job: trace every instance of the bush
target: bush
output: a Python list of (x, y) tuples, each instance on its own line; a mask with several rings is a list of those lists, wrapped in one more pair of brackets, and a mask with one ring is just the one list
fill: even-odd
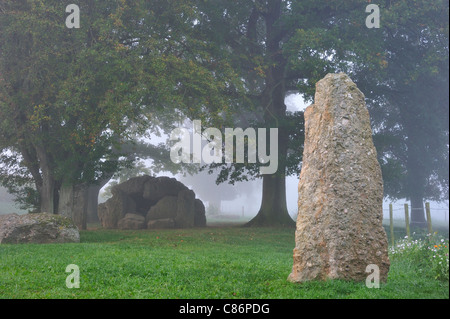
[(434, 274), (436, 279), (445, 280), (449, 281), (449, 240), (441, 239), (438, 243), (432, 244), (427, 247), (430, 257), (433, 274)]
[(390, 254), (393, 259), (400, 257), (409, 259), (412, 263), (416, 264), (430, 274), (436, 279), (441, 280), (449, 280), (449, 240), (441, 238), (435, 234), (428, 234), (425, 238), (411, 239), (406, 236), (405, 238), (399, 241), (393, 246), (390, 249)]

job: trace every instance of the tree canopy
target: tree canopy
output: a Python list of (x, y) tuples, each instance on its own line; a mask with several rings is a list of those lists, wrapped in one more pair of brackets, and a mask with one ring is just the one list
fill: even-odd
[(448, 199), (448, 185), (449, 175), (448, 171), (449, 91), (448, 36), (449, 32), (448, 15), (449, 10), (448, 1), (394, 1), (381, 4), (382, 14), (382, 27), (371, 36), (370, 40), (375, 47), (373, 52), (381, 58), (379, 67), (367, 68), (368, 59), (362, 59), (354, 73), (368, 99), (373, 121), (374, 137), (383, 171), (385, 190), (385, 196), (394, 199), (406, 198), (411, 200), (412, 210), (412, 224), (425, 226), (423, 203), (425, 199), (438, 201)]
[[(159, 170), (167, 153), (162, 146), (143, 151), (143, 144), (130, 147), (139, 136), (160, 131), (169, 132), (186, 119), (201, 120), (204, 127), (278, 128), (278, 172), (261, 176), (257, 170), (262, 163), (213, 164), (210, 169), (221, 168), (218, 182), (232, 182), (256, 177), (263, 179), (263, 195), (260, 211), (251, 225), (293, 225), (287, 211), (285, 176), (299, 173), (303, 146), (303, 113), (289, 113), (284, 102), (287, 95), (298, 92), (308, 101), (313, 101), (316, 82), (328, 73), (344, 71), (349, 74), (366, 96), (372, 120), (375, 142), (384, 177), (385, 197), (411, 199), (413, 208), (423, 208), (423, 199), (448, 199), (448, 83), (448, 1), (404, 0), (379, 0), (381, 27), (369, 29), (366, 25), (368, 1), (359, 0), (301, 1), (271, 0), (164, 0), (76, 1), (81, 13), (80, 28), (67, 29), (65, 4), (56, 0), (2, 0), (0, 4), (0, 182), (44, 211), (82, 216), (86, 212), (75, 213), (74, 199), (86, 196), (87, 185), (100, 184), (142, 154), (155, 158)], [(423, 222), (423, 210), (413, 216), (413, 221)]]
[(168, 128), (188, 113), (191, 117), (201, 113), (205, 119), (215, 117), (227, 99), (226, 91), (232, 90), (233, 74), (219, 58), (211, 56), (212, 48), (200, 37), (192, 37), (192, 30), (196, 15), (188, 1), (154, 1), (150, 3), (143, 1), (78, 1), (82, 17), (80, 29), (68, 29), (64, 23), (65, 5), (59, 1), (25, 1), (2, 1), (0, 20), (0, 79), (2, 83), (0, 97), (0, 120), (2, 159), (1, 182), (11, 188), (27, 186), (33, 183), (38, 194), (40, 210), (55, 213), (61, 213), (61, 193), (67, 185), (69, 194), (76, 185), (89, 185), (111, 175), (126, 161), (121, 151), (122, 144), (149, 129)]

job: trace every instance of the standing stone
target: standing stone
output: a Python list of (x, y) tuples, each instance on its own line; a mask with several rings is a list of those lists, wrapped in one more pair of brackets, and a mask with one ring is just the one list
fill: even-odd
[(177, 202), (177, 211), (175, 221), (175, 226), (178, 228), (189, 228), (194, 227), (195, 217), (195, 194), (192, 190), (186, 189), (188, 190), (183, 190), (178, 193)]
[(124, 230), (137, 230), (146, 228), (145, 217), (141, 215), (130, 213), (131, 214), (126, 214), (124, 218), (120, 219), (117, 224), (119, 229)]
[(161, 199), (153, 206), (150, 209), (146, 215), (146, 220), (147, 222), (151, 220), (171, 218), (176, 218), (177, 212), (177, 204), (178, 196), (166, 196)]
[(205, 207), (203, 203), (200, 199), (195, 199), (194, 204), (194, 208), (195, 212), (194, 213), (194, 226), (197, 227), (206, 227), (207, 223), (206, 216), (206, 211)]
[(166, 196), (177, 196), (179, 192), (184, 190), (188, 190), (188, 188), (180, 182), (173, 178), (163, 176), (147, 181), (144, 186), (143, 193), (143, 198), (154, 201), (158, 201), (162, 198)]
[(21, 215), (15, 214), (0, 215), (0, 244), (43, 243), (76, 243), (80, 242), (80, 235), (78, 229), (70, 218), (59, 215), (44, 213), (37, 214), (25, 214)]
[(380, 272), (380, 281), (386, 281), (389, 268), (387, 237), (382, 224), (383, 181), (372, 138), (369, 114), (365, 104), (364, 95), (345, 73), (329, 74), (316, 85), (315, 103), (305, 110), (305, 139), (302, 168), (300, 176), (297, 225), (295, 238), (294, 261), (292, 272), (287, 279), (293, 282), (301, 282), (313, 280), (342, 279), (346, 280), (365, 281), (372, 271), (366, 273), (366, 267), (370, 264), (378, 265)]
[(119, 188), (113, 188), (111, 192), (114, 195), (103, 204), (99, 205), (98, 215), (103, 227), (107, 229), (113, 229), (117, 228), (118, 221), (125, 217), (125, 214), (130, 213), (134, 213), (136, 210), (136, 205), (135, 201), (122, 190)]

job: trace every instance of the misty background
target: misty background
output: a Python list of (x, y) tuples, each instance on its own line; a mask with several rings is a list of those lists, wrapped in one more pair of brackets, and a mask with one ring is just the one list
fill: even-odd
[[(218, 218), (222, 218), (230, 220), (249, 220), (256, 215), (260, 207), (262, 194), (261, 190), (262, 186), (262, 179), (244, 182), (237, 182), (233, 185), (227, 183), (223, 183), (218, 185), (215, 182), (217, 174), (209, 174), (205, 171), (197, 173), (193, 176), (165, 172), (157, 175), (173, 177), (185, 184), (195, 192), (197, 196), (205, 203), (207, 214), (207, 218), (211, 219)], [(290, 216), (295, 220), (297, 213), (298, 191), (299, 173), (298, 175), (286, 177), (286, 191), (287, 205)], [(431, 213), (432, 221), (443, 222), (448, 226), (449, 216), (449, 200), (439, 202), (430, 201)], [(0, 187), (0, 214), (5, 214), (14, 213), (23, 214), (27, 212), (18, 208), (14, 201), (14, 196), (7, 193), (5, 188)], [(389, 219), (389, 204), (393, 203), (393, 215), (395, 220), (405, 220), (404, 208), (404, 204), (409, 202), (405, 199), (392, 202), (385, 199), (383, 205), (383, 210), (384, 220)], [(285, 101), (288, 111), (294, 112), (298, 111), (302, 111), (311, 103), (305, 103), (300, 94), (292, 94), (286, 97)], [(109, 198), (107, 190), (111, 183), (107, 183), (102, 189), (99, 196), (99, 203), (106, 201)], [(151, 144), (165, 143), (168, 136), (159, 136), (152, 135)], [(146, 167), (151, 168), (152, 160), (144, 160)]]

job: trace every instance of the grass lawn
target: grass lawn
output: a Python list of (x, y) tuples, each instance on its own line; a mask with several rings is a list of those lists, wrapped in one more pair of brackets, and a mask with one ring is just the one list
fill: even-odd
[[(81, 244), (45, 244), (0, 245), (0, 298), (144, 298), (159, 299), (190, 298), (194, 299), (213, 298), (278, 298), (287, 299), (314, 298), (449, 298), (449, 281), (435, 280), (424, 260), (392, 256), (388, 282), (381, 285), (380, 289), (369, 289), (362, 283), (334, 281), (294, 284), (287, 281), (292, 265), (292, 250), (294, 246), (294, 229), (225, 227), (209, 227), (200, 229), (182, 230), (138, 231), (90, 230), (81, 232)], [(76, 264), (80, 271), (80, 289), (70, 289), (66, 287), (66, 267), (70, 264)]]

